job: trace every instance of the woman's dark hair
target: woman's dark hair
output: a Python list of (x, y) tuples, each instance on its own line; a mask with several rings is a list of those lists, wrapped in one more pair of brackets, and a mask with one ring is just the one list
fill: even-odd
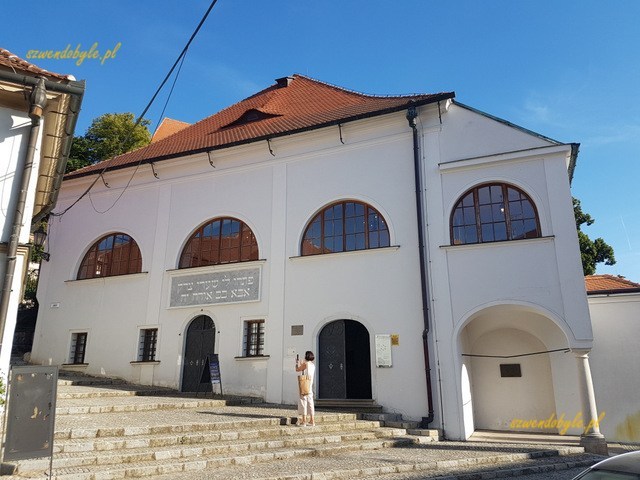
[(306, 351), (305, 356), (305, 360), (308, 361), (314, 361), (315, 357), (312, 351)]

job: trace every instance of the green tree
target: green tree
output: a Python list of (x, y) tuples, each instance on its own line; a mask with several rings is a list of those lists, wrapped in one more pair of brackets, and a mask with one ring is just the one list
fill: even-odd
[(144, 119), (136, 126), (133, 113), (108, 113), (94, 119), (84, 136), (74, 137), (66, 170), (67, 173), (97, 162), (119, 155), (144, 146), (150, 142), (151, 136), (148, 127), (151, 121)]
[(593, 275), (596, 271), (596, 264), (604, 262), (608, 266), (616, 264), (613, 248), (609, 245), (601, 238), (591, 240), (588, 235), (581, 231), (581, 226), (584, 225), (590, 226), (595, 221), (589, 214), (582, 211), (581, 205), (579, 199), (573, 198), (574, 215), (578, 232), (579, 244), (584, 275)]

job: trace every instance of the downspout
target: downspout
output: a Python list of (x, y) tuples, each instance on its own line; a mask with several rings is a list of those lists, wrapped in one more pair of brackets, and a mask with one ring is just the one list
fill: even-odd
[(428, 416), (422, 418), (422, 428), (428, 428), (428, 426), (434, 419), (433, 396), (429, 353), (428, 336), (430, 329), (428, 295), (428, 281), (426, 273), (424, 235), (422, 192), (423, 186), (420, 171), (420, 159), (419, 140), (417, 126), (417, 111), (415, 106), (409, 106), (406, 117), (412, 130), (413, 136), (413, 147), (414, 169), (416, 196), (416, 205), (418, 236), (418, 242), (420, 269), (421, 287), (422, 308), (424, 327), (422, 334), (425, 368), (428, 408)]
[(28, 144), (25, 154), (19, 161), (16, 167), (16, 184), (21, 185), (12, 223), (12, 232), (10, 238), (6, 257), (5, 276), (2, 292), (0, 298), (0, 354), (2, 353), (3, 339), (10, 300), (19, 244), (19, 238), (22, 225), (35, 152), (37, 145), (44, 108), (46, 104), (46, 95), (45, 82), (44, 78), (39, 78), (32, 90), (30, 97), (29, 115), (31, 119), (31, 126), (29, 131)]

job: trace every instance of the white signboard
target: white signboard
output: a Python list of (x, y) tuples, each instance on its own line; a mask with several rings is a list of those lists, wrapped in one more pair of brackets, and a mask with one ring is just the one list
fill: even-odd
[(391, 342), (391, 335), (385, 334), (376, 334), (375, 337), (376, 363), (376, 367), (392, 367)]

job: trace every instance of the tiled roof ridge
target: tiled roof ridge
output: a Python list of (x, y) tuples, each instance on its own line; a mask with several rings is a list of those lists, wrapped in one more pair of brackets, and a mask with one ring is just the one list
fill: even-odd
[(293, 77), (298, 77), (303, 78), (328, 87), (347, 93), (354, 94), (365, 97), (370, 98), (376, 98), (380, 99), (389, 98), (391, 99), (396, 98), (412, 98), (429, 96), (434, 94), (419, 93), (403, 94), (372, 94), (361, 92), (356, 90), (350, 89), (327, 82), (323, 81), (301, 74), (294, 74)]
[(634, 292), (640, 292), (640, 284), (629, 280), (622, 276), (617, 276), (609, 274), (596, 274), (585, 276), (585, 284), (588, 294), (613, 292), (617, 293)]
[(51, 72), (23, 59), (17, 55), (6, 49), (0, 47), (0, 67), (4, 67), (12, 69), (15, 74), (17, 70), (23, 73), (30, 73), (36, 75), (42, 75), (61, 80), (72, 80), (74, 76)]

